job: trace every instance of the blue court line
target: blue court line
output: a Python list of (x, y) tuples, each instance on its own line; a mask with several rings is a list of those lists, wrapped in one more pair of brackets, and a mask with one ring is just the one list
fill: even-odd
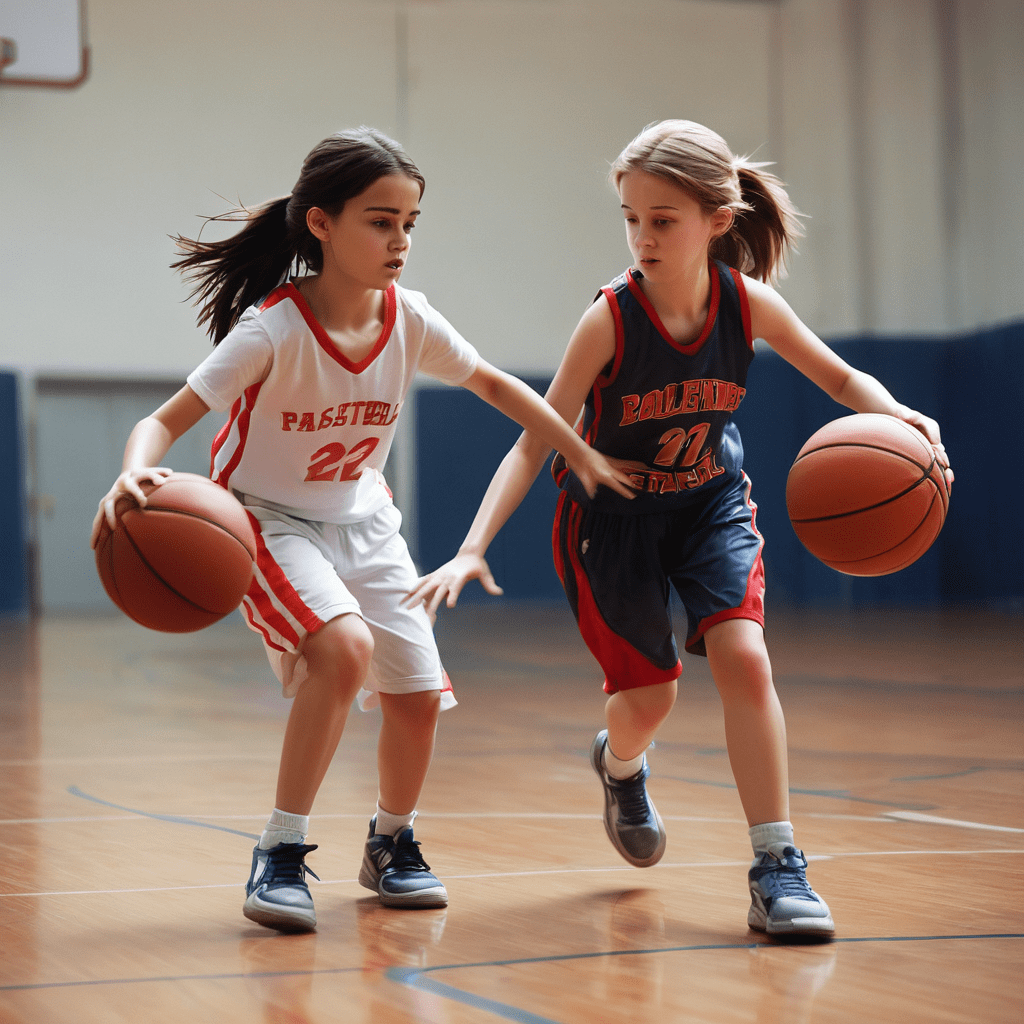
[[(716, 944), (556, 955), (453, 965), (440, 965), (424, 968), (392, 967), (385, 970), (385, 977), (394, 982), (423, 992), (441, 996), (475, 1009), (487, 1011), (500, 1018), (522, 1024), (560, 1024), (555, 1020), (537, 1015), (522, 1009), (474, 994), (425, 976), (432, 973), (470, 968), (502, 967), (529, 964), (540, 964), (618, 956), (630, 956), (680, 952), (753, 949), (776, 945), (776, 943), (755, 942), (734, 944)], [(946, 935), (838, 938), (830, 940), (829, 944), (847, 943), (943, 941), (987, 939), (1023, 939), (1024, 933), (997, 933), (974, 935)]]
[[(105, 806), (148, 818), (171, 823), (187, 825), (221, 831), (245, 837), (254, 840), (260, 840), (260, 835), (245, 832), (197, 820), (183, 816), (157, 814), (120, 805), (83, 792), (79, 787), (72, 785), (67, 788), (67, 792), (72, 795)], [(913, 810), (921, 810), (918, 808), (902, 808)]]
[[(383, 973), (391, 981), (422, 991), (442, 995), (469, 1006), (486, 1010), (519, 1024), (558, 1024), (553, 1021), (507, 1005), (483, 998), (423, 976), (441, 971), (549, 963), (617, 956), (630, 956), (695, 951), (740, 950), (775, 947), (778, 943), (763, 941), (751, 943), (727, 943), (645, 949), (605, 951), (492, 961), (440, 965), (424, 968), (394, 967), (386, 968)], [(115, 978), (6, 985), (0, 986), (0, 992), (148, 983), (173, 983), (191, 981), (211, 981), (293, 977), (311, 977), (366, 973), (366, 967), (355, 966), (300, 970), (221, 973)], [(874, 937), (854, 937), (833, 939), (830, 944), (849, 943), (942, 941), (992, 939), (1024, 939), (1024, 933), (995, 933), (987, 934)]]

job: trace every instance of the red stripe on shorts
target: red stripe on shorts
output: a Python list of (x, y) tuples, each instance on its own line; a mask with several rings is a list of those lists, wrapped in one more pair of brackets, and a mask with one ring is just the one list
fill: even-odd
[[(322, 627), (323, 622), (303, 601), (269, 551), (263, 538), (259, 522), (251, 513), (247, 513), (255, 534), (257, 547), (257, 565), (273, 595), (308, 633), (314, 633)], [(297, 648), (300, 638), (284, 615), (273, 606), (267, 593), (254, 577), (248, 596), (252, 599), (255, 607), (268, 625)]]
[(745, 482), (744, 499), (751, 512), (750, 528), (759, 539), (758, 551), (748, 574), (746, 587), (743, 599), (738, 606), (717, 613), (701, 621), (695, 634), (687, 640), (686, 647), (690, 651), (701, 642), (708, 629), (722, 621), (739, 618), (752, 620), (764, 627), (765, 621), (764, 613), (765, 575), (762, 554), (765, 540), (756, 527), (756, 519), (757, 505), (751, 499), (751, 482), (744, 472), (743, 477)]
[(663, 669), (654, 665), (634, 647), (610, 628), (600, 612), (592, 592), (589, 579), (578, 558), (579, 530), (582, 508), (577, 503), (571, 503), (566, 550), (569, 556), (577, 590), (577, 620), (580, 631), (589, 649), (604, 670), (606, 677), (604, 689), (609, 693), (672, 681), (680, 675), (682, 667), (678, 660), (672, 669)]

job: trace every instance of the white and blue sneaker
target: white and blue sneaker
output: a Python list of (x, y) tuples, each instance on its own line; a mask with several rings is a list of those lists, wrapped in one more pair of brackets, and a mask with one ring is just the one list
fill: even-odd
[(667, 838), (661, 818), (646, 792), (646, 781), (650, 773), (645, 757), (643, 767), (632, 777), (622, 780), (611, 777), (604, 766), (603, 756), (607, 745), (607, 730), (601, 730), (594, 739), (590, 754), (592, 766), (602, 782), (605, 798), (604, 824), (607, 835), (616, 849), (626, 861), (638, 867), (648, 867), (658, 862), (664, 854)]
[(284, 932), (302, 932), (314, 930), (316, 925), (314, 906), (305, 878), (307, 872), (319, 880), (318, 876), (304, 864), (305, 854), (317, 849), (317, 845), (282, 843), (269, 849), (261, 849), (258, 845), (254, 850), (250, 877), (245, 886), (247, 897), (243, 906), (243, 914), (258, 924)]
[(828, 906), (810, 887), (805, 874), (807, 861), (803, 853), (790, 844), (776, 842), (758, 856), (748, 873), (751, 906), (748, 912), (748, 925), (753, 929), (775, 935), (831, 936), (835, 928)]
[(362, 886), (377, 892), (381, 903), (390, 907), (425, 908), (441, 908), (449, 905), (445, 887), (433, 873), (421, 854), (411, 826), (404, 828), (395, 836), (375, 834), (376, 815), (371, 821), (358, 881)]

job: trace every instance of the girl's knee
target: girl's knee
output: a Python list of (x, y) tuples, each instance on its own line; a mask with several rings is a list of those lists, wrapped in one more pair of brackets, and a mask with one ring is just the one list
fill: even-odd
[(372, 634), (362, 618), (355, 614), (347, 614), (331, 620), (318, 631), (307, 638), (303, 649), (311, 672), (327, 672), (346, 679), (356, 677), (362, 682), (368, 672), (374, 651), (374, 642)]
[(412, 727), (420, 726), (431, 730), (436, 724), (440, 713), (441, 698), (440, 691), (432, 689), (401, 694), (387, 693), (379, 693), (383, 716), (393, 722)]
[(609, 700), (613, 702), (620, 702), (627, 707), (630, 716), (637, 727), (646, 730), (657, 728), (670, 713), (675, 704), (677, 692), (677, 681), (673, 681), (619, 691)]

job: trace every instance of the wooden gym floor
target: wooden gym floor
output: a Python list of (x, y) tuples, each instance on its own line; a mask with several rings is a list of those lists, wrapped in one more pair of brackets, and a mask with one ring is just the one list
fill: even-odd
[(256, 640), (236, 619), (185, 638), (148, 632), (119, 617), (0, 623), (0, 951), (0, 1020), (5, 1024), (212, 1022), (343, 1024), (534, 1022), (1018, 1022), (1024, 1019), (1024, 739), (1024, 619), (982, 613), (771, 614), (768, 640), (789, 727), (794, 818), (798, 840), (812, 858), (810, 879), (831, 905), (839, 933), (831, 944), (780, 945), (746, 929), (745, 871), (751, 853), (725, 754), (718, 700), (703, 660), (687, 656), (680, 701), (652, 754), (652, 794), (667, 824), (670, 846), (662, 864), (642, 872), (620, 861), (603, 833), (601, 793), (586, 756), (603, 708), (599, 675), (563, 607), (465, 607), (443, 617), (437, 632), (461, 705), (445, 715), (416, 833), (451, 896), (448, 911), (389, 911), (355, 881), (375, 792), (376, 715), (355, 712), (314, 811), (311, 863), (323, 881), (311, 883), (321, 925), (315, 935), (280, 936), (245, 921), (240, 911), (251, 848), (271, 805), (285, 707)]

